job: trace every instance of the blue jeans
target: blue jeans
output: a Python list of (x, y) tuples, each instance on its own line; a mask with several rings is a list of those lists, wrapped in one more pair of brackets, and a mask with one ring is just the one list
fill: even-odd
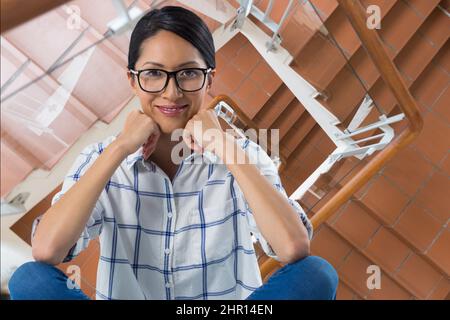
[[(309, 256), (290, 264), (288, 264), (281, 268), (270, 277), (267, 282), (253, 292), (246, 300), (328, 300), (335, 299), (338, 282), (338, 277), (334, 268), (325, 260), (319, 257), (313, 256)], [(11, 299), (24, 300), (89, 300), (89, 297), (84, 294), (79, 288), (68, 289), (67, 282), (68, 277), (61, 271), (55, 267), (41, 262), (28, 262), (19, 267), (12, 276), (8, 284), (10, 293)]]

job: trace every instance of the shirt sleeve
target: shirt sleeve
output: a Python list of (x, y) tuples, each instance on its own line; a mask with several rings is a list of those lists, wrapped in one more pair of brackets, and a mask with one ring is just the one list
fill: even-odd
[[(241, 146), (247, 154), (251, 162), (257, 166), (260, 172), (288, 201), (298, 214), (299, 219), (301, 220), (308, 233), (308, 238), (312, 240), (313, 232), (313, 227), (306, 214), (298, 202), (289, 198), (281, 183), (277, 168), (273, 161), (259, 145), (248, 139), (239, 142)], [(251, 209), (242, 192), (240, 192), (240, 196), (243, 198), (245, 205), (245, 213), (250, 231), (256, 238), (259, 242), (266, 255), (279, 261), (279, 259), (270, 245), (262, 235), (256, 223)]]
[[(63, 183), (62, 188), (52, 199), (51, 205), (53, 206), (86, 172), (93, 164), (103, 150), (98, 147), (102, 146), (97, 144), (92, 144), (85, 148), (79, 155), (65, 177)], [(105, 190), (103, 190), (101, 195), (95, 204), (88, 221), (78, 240), (69, 251), (63, 261), (63, 262), (67, 262), (71, 260), (88, 247), (89, 242), (99, 236), (101, 232), (103, 224), (103, 217), (104, 207), (102, 204), (102, 199), (105, 195)], [(42, 214), (33, 221), (31, 238), (33, 238), (39, 223), (42, 217)]]

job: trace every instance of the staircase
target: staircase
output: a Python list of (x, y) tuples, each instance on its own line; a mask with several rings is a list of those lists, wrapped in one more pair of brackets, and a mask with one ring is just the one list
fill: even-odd
[[(431, 0), (381, 0), (373, 1), (363, 0), (363, 5), (376, 4), (381, 8), (381, 28), (379, 33), (389, 54), (419, 105), (425, 120), (424, 132), (412, 146), (405, 149), (335, 214), (317, 229), (312, 244), (312, 252), (329, 260), (338, 271), (341, 280), (337, 299), (444, 299), (450, 292), (450, 256), (444, 252), (450, 247), (450, 233), (448, 227), (450, 205), (444, 190), (449, 190), (448, 153), (448, 145), (437, 143), (437, 150), (429, 147), (422, 137), (435, 134), (449, 136), (448, 96), (450, 77), (448, 37), (450, 33), (449, 1)], [(304, 1), (297, 1), (281, 31), (282, 45), (294, 58), (291, 66), (321, 93), (320, 102), (341, 120), (344, 125), (349, 123), (367, 92), (381, 111), (388, 115), (399, 114), (399, 109), (394, 98), (362, 46), (343, 11), (334, 0), (311, 0), (326, 28), (320, 27), (320, 19), (306, 19)], [(325, 159), (336, 148), (301, 104), (269, 67), (244, 36), (238, 34), (218, 52), (218, 75), (212, 94), (227, 93), (259, 128), (276, 128), (280, 130), (280, 153), (288, 161), (280, 175), (287, 193), (291, 194)], [(346, 158), (316, 183), (315, 196), (308, 192), (300, 201), (310, 217), (369, 159)], [(366, 283), (368, 276), (367, 267), (371, 265), (380, 266), (382, 276), (382, 290), (368, 290)], [(271, 14), (273, 20), (279, 19), (288, 1), (277, 1)], [(372, 112), (366, 122), (374, 122), (379, 114)], [(263, 11), (268, 1), (260, 1), (256, 4)], [(393, 126), (397, 133), (403, 128), (404, 122)], [(255, 23), (265, 30), (260, 22), (252, 18)], [(342, 52), (332, 42), (338, 42)], [(426, 189), (435, 187), (433, 194)], [(310, 24), (316, 24), (317, 28), (312, 29)], [(353, 74), (355, 70), (361, 81)]]
[[(449, 0), (361, 0), (364, 6), (377, 5), (381, 8), (381, 28), (378, 32), (390, 57), (394, 62), (419, 106), (424, 120), (424, 128), (420, 136), (409, 146), (399, 153), (345, 204), (324, 223), (316, 228), (311, 245), (312, 254), (324, 257), (337, 269), (340, 278), (337, 299), (450, 299), (450, 232), (449, 228), (450, 214), (450, 161), (448, 139), (450, 135), (450, 99)], [(336, 0), (310, 0), (316, 10), (309, 6), (307, 0), (298, 0), (294, 5), (280, 32), (283, 46), (294, 57), (290, 66), (318, 90), (318, 100), (342, 121), (342, 128), (347, 127), (368, 92), (377, 109), (390, 116), (400, 113), (396, 100), (384, 82)], [(212, 97), (222, 94), (230, 96), (238, 105), (252, 127), (280, 129), (280, 154), (285, 163), (279, 173), (286, 191), (290, 195), (322, 163), (335, 148), (334, 144), (244, 36), (239, 33), (217, 52), (217, 74), (211, 92)], [(328, 173), (323, 175), (299, 201), (310, 218), (370, 160), (372, 156), (361, 161), (353, 157), (338, 162)], [(100, 244), (96, 240), (75, 259), (83, 271), (82, 290), (91, 297), (95, 297), (95, 278)], [(28, 243), (32, 220), (48, 208), (60, 185), (11, 228)], [(370, 275), (366, 269), (373, 265), (379, 266), (381, 273), (381, 289), (368, 289), (367, 280)], [(277, 0), (270, 15), (271, 20), (279, 21), (290, 0)], [(379, 113), (373, 110), (362, 124), (364, 126), (377, 120)], [(406, 126), (405, 121), (392, 125), (397, 135)], [(271, 31), (252, 16), (252, 21), (271, 36)], [(253, 1), (264, 12), (269, 0)], [(268, 258), (261, 254), (258, 260), (261, 264)], [(64, 272), (69, 264), (60, 264), (59, 268)], [(229, 0), (236, 9), (240, 6), (237, 2)]]

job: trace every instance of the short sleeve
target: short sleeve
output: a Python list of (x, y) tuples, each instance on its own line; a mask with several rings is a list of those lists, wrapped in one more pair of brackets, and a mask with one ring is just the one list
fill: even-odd
[[(65, 177), (63, 183), (61, 190), (53, 198), (51, 204), (53, 206), (87, 171), (91, 167), (102, 151), (101, 144), (92, 144), (85, 148), (79, 155)], [(101, 232), (103, 224), (103, 217), (104, 207), (102, 204), (102, 198), (104, 195), (105, 190), (103, 190), (93, 209), (84, 229), (78, 240), (69, 251), (63, 262), (67, 262), (71, 260), (88, 247), (89, 242), (99, 236)], [(32, 238), (33, 238), (38, 225), (42, 217), (42, 215), (34, 220), (32, 227)]]
[[(273, 161), (259, 145), (248, 139), (244, 140), (240, 139), (237, 141), (246, 152), (250, 159), (251, 163), (254, 163), (258, 168), (261, 174), (268, 179), (273, 186), (285, 197), (298, 214), (299, 219), (301, 220), (308, 233), (308, 238), (312, 240), (313, 232), (313, 227), (306, 214), (298, 202), (289, 198), (281, 183), (277, 168)], [(245, 213), (250, 231), (256, 238), (259, 242), (266, 255), (279, 261), (279, 260), (269, 243), (265, 240), (256, 224), (252, 211), (247, 202), (242, 192), (240, 192), (240, 195), (244, 201), (245, 205)]]

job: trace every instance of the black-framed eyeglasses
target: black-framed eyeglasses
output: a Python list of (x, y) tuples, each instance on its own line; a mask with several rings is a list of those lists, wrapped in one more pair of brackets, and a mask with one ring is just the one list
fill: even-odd
[(171, 72), (160, 69), (150, 69), (136, 70), (128, 69), (132, 74), (136, 75), (140, 87), (143, 91), (151, 93), (157, 93), (165, 90), (171, 77), (174, 77), (177, 86), (181, 91), (188, 92), (193, 92), (201, 90), (204, 86), (207, 74), (212, 71), (212, 68), (187, 68)]

